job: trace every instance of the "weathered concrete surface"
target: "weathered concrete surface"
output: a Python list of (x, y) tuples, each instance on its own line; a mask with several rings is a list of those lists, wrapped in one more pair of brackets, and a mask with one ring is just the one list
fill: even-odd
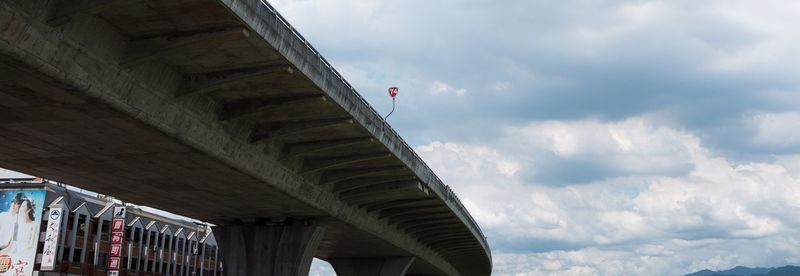
[(283, 222), (266, 222), (232, 223), (215, 226), (213, 232), (220, 244), (224, 266), (225, 276), (240, 276), (259, 275), (270, 276), (293, 275), (308, 275), (310, 267), (320, 241), (323, 237), (324, 227), (312, 224), (306, 221), (285, 221)]
[(18, 1), (0, 1), (0, 166), (78, 185), (130, 201), (212, 221), (278, 219), (287, 217), (308, 219), (327, 229), (315, 255), (323, 259), (388, 256), (416, 256), (408, 274), (487, 275), (491, 270), (491, 257), (484, 236), (458, 200), (400, 138), (329, 66), (266, 5), (257, 0), (103, 1)]
[(381, 257), (377, 258), (353, 258), (333, 259), (329, 260), (338, 276), (404, 276), (409, 268), (412, 264), (415, 258), (413, 257)]

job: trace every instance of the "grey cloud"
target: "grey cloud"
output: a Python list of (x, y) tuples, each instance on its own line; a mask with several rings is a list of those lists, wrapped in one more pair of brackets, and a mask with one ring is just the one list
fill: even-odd
[[(612, 156), (600, 156), (576, 158), (561, 158), (549, 153), (540, 153), (539, 159), (542, 161), (532, 164), (528, 164), (527, 170), (524, 170), (520, 176), (526, 183), (536, 183), (540, 185), (559, 186), (578, 185), (620, 177), (631, 175), (648, 176), (647, 172), (643, 173), (625, 168), (611, 162), (606, 158), (612, 158)], [(684, 163), (677, 166), (665, 168), (660, 168), (656, 171), (648, 173), (660, 176), (675, 177), (685, 176), (693, 170), (694, 166), (688, 163)], [(536, 170), (531, 170), (530, 166), (535, 166)]]
[[(286, 16), (335, 64), (367, 68), (369, 82), (353, 82), (371, 103), (389, 112), (384, 89), (390, 85), (401, 85), (400, 108), (392, 119), (393, 124), (413, 142), (423, 142), (438, 139), (491, 139), (498, 121), (512, 123), (533, 120), (559, 120), (591, 117), (613, 120), (655, 112), (669, 115), (675, 125), (700, 132), (724, 124), (732, 124), (731, 117), (739, 117), (752, 109), (775, 110), (779, 104), (772, 99), (760, 96), (766, 91), (797, 89), (797, 82), (783, 74), (771, 74), (780, 70), (777, 66), (732, 72), (710, 72), (707, 65), (720, 55), (734, 55), (765, 40), (762, 31), (720, 14), (715, 3), (677, 2), (661, 3), (651, 20), (637, 21), (625, 18), (624, 5), (645, 5), (652, 2), (630, 1), (563, 1), (556, 5), (546, 1), (508, 1), (500, 5), (490, 1), (444, 1), (433, 4), (423, 1), (364, 1), (344, 4), (296, 3), (314, 15), (294, 16), (306, 10), (289, 9)], [(429, 83), (440, 81), (468, 89), (469, 94), (462, 99), (427, 93)], [(707, 131), (707, 142), (723, 151), (742, 144), (729, 142), (725, 134)], [(579, 38), (581, 32), (598, 32), (598, 41), (584, 41)], [(509, 82), (509, 90), (502, 93), (490, 88), (496, 82)], [(293, 2), (278, 1), (279, 8), (291, 6)], [(338, 4), (340, 9), (328, 9)]]
[[(705, 268), (717, 269), (739, 264), (769, 266), (798, 262), (797, 239), (798, 219), (786, 215), (799, 211), (788, 207), (792, 201), (775, 194), (796, 182), (775, 168), (775, 157), (800, 152), (800, 144), (759, 138), (759, 130), (747, 122), (752, 114), (797, 112), (800, 102), (800, 74), (795, 65), (800, 58), (793, 20), (800, 6), (789, 1), (769, 4), (739, 1), (506, 1), (501, 4), (495, 1), (298, 1), (276, 0), (280, 10), (358, 89), (384, 115), (392, 105), (384, 89), (394, 84), (401, 87), (397, 111), (389, 121), (412, 144), (422, 145), (437, 141), (488, 146), (521, 165), (520, 173), (504, 179), (492, 171), (491, 179), (482, 179), (478, 172), (466, 176), (450, 175), (454, 165), (445, 161), (438, 171), (463, 199), (475, 202), (473, 213), (480, 220), (498, 253), (496, 274), (563, 274), (571, 268), (588, 268), (602, 275), (636, 274), (638, 266), (669, 274), (681, 274)], [(681, 149), (633, 154), (605, 151), (566, 155), (555, 154), (552, 149), (506, 138), (508, 129), (549, 121), (615, 123), (631, 118), (646, 118), (656, 125), (687, 133), (700, 140), (702, 167)], [(440, 82), (469, 91), (462, 96), (430, 93), (430, 84)], [(598, 188), (627, 179), (645, 179), (616, 190)], [(552, 202), (532, 202), (535, 193), (547, 193)], [(690, 193), (709, 202), (684, 202), (683, 195)], [(611, 219), (631, 220), (615, 223), (600, 219), (605, 214)], [(542, 269), (557, 262), (561, 266), (551, 271)], [(742, 208), (742, 215), (725, 211), (732, 208)], [(635, 253), (661, 250), (670, 254)], [(559, 226), (560, 233), (541, 225)], [(518, 192), (511, 195), (502, 193), (503, 188)], [(630, 203), (639, 197), (650, 197), (642, 202)], [(747, 188), (757, 181), (756, 193)], [(742, 179), (733, 184), (730, 174)], [(763, 167), (748, 171), (753, 164)], [(517, 210), (503, 204), (519, 205)]]

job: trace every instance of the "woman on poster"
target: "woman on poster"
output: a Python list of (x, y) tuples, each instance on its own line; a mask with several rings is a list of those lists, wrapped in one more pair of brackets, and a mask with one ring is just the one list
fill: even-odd
[(37, 243), (38, 233), (38, 225), (35, 214), (36, 207), (34, 202), (29, 198), (27, 198), (20, 203), (18, 215), (18, 224), (16, 238), (16, 243), (13, 250), (15, 254), (27, 255), (35, 251)]

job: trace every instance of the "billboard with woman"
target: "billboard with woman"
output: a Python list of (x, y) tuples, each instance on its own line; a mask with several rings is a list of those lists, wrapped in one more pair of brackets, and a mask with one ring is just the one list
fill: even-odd
[(46, 192), (42, 190), (6, 190), (0, 192), (0, 276), (30, 276), (33, 272), (40, 229), (41, 217)]

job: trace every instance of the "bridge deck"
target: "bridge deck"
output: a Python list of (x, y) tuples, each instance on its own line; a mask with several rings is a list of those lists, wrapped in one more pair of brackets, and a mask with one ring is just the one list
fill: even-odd
[(75, 184), (126, 200), (212, 221), (293, 217), (312, 218), (329, 229), (316, 255), (322, 259), (356, 256), (419, 256), (410, 273), (440, 272), (465, 275), (489, 275), (492, 259), (481, 231), (454, 195), (366, 102), (268, 5), (257, 0), (105, 1), (41, 1), (0, 1), (0, 93), (0, 166)]

